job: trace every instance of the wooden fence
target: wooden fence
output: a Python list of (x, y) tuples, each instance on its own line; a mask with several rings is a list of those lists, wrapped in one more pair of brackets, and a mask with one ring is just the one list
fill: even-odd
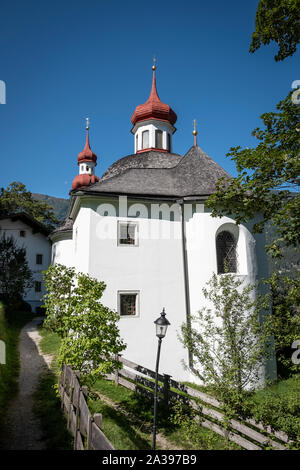
[[(224, 414), (221, 410), (221, 403), (213, 397), (207, 394), (175, 381), (168, 375), (162, 374), (158, 375), (159, 384), (158, 388), (159, 400), (163, 401), (168, 405), (172, 398), (187, 404), (198, 410), (200, 403), (202, 416), (201, 425), (229, 439), (245, 449), (252, 450), (261, 450), (267, 447), (277, 450), (285, 450), (289, 441), (288, 437), (285, 433), (278, 431), (272, 431), (270, 427), (266, 426), (251, 419), (245, 420), (244, 422), (233, 419), (229, 421), (230, 429), (224, 429)], [(119, 356), (119, 360), (122, 364), (123, 368), (105, 377), (109, 380), (114, 380), (116, 384), (119, 384), (131, 390), (149, 397), (153, 398), (155, 382), (154, 383), (155, 372), (147, 368)]]
[(67, 422), (68, 428), (74, 437), (74, 450), (114, 450), (114, 448), (102, 431), (102, 414), (97, 414), (91, 415), (86, 400), (88, 391), (87, 387), (80, 387), (78, 379), (78, 373), (75, 373), (69, 366), (63, 365), (62, 372), (59, 381), (59, 389), (63, 410), (67, 416)]

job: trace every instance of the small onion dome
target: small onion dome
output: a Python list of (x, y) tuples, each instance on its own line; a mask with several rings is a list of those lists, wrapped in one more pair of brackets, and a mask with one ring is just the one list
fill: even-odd
[(78, 174), (74, 179), (72, 185), (72, 191), (75, 190), (76, 190), (82, 187), (86, 187), (99, 181), (99, 178), (93, 174), (92, 175), (88, 174)]
[(137, 106), (132, 116), (131, 121), (134, 127), (136, 123), (150, 119), (156, 119), (170, 122), (173, 126), (177, 119), (176, 113), (171, 109), (169, 105), (162, 103), (158, 95), (156, 87), (155, 71), (155, 67), (153, 67), (153, 76), (152, 87), (150, 95), (148, 99), (144, 104)]
[(87, 128), (87, 134), (85, 146), (83, 150), (83, 151), (78, 154), (78, 164), (80, 164), (82, 162), (94, 162), (96, 165), (97, 159), (97, 155), (93, 153), (90, 147), (89, 140), (89, 128)]

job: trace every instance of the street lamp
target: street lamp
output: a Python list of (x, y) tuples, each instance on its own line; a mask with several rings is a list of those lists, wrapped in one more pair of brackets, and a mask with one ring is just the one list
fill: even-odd
[(156, 447), (156, 421), (157, 417), (158, 389), (158, 374), (159, 364), (161, 345), (162, 339), (165, 337), (167, 329), (170, 324), (168, 320), (165, 317), (166, 315), (164, 307), (159, 318), (154, 322), (156, 326), (156, 335), (158, 338), (158, 345), (156, 365), (155, 376), (154, 402), (154, 413), (153, 436), (153, 451)]

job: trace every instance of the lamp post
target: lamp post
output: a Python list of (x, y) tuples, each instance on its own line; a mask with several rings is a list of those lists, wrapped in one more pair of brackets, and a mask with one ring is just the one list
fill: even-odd
[(166, 315), (164, 307), (159, 318), (154, 322), (156, 326), (156, 335), (158, 338), (158, 345), (156, 365), (155, 374), (155, 378), (154, 401), (154, 412), (153, 435), (153, 451), (156, 447), (156, 421), (157, 417), (158, 389), (158, 374), (160, 354), (162, 339), (165, 337), (167, 329), (170, 324), (168, 320), (165, 317)]

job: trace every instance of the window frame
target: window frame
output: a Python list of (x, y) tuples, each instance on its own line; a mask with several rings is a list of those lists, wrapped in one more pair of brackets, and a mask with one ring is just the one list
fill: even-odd
[[(216, 253), (217, 273), (218, 275), (229, 274), (238, 274), (238, 261), (237, 242), (236, 238), (233, 233), (229, 230), (224, 228), (224, 229), (219, 231), (216, 236), (215, 241)], [(230, 235), (232, 239), (233, 243), (234, 255), (235, 270), (229, 270), (228, 273), (225, 270), (224, 262), (227, 257), (229, 253), (228, 251), (225, 255), (221, 251), (221, 247), (219, 246), (218, 248), (218, 239), (222, 233), (226, 233)], [(219, 258), (220, 255), (222, 255), (222, 271), (218, 269), (220, 265)]]
[[(120, 220), (118, 221), (117, 232), (117, 246), (126, 247), (138, 247), (139, 245), (139, 225), (137, 221), (126, 221)], [(126, 243), (122, 243), (121, 240), (124, 240), (120, 238), (121, 232), (121, 227), (122, 223), (124, 225), (133, 225), (136, 227), (135, 232), (135, 243), (133, 244)]]
[[(159, 129), (155, 129), (155, 148), (163, 149), (163, 131)], [(158, 145), (158, 134), (161, 138), (161, 145)]]
[[(145, 130), (143, 131), (142, 132), (142, 149), (146, 149), (151, 147), (149, 147), (150, 145), (150, 134), (149, 130)], [(148, 146), (144, 145), (144, 136), (147, 135), (148, 137)]]
[[(120, 317), (120, 319), (125, 318), (140, 318), (140, 291), (138, 290), (118, 290), (117, 293), (117, 310)], [(135, 315), (122, 315), (121, 312), (121, 296), (124, 295), (136, 295), (136, 311)]]
[[(36, 293), (38, 293), (42, 292), (42, 282), (40, 281), (35, 280), (34, 283), (34, 288)], [(39, 289), (37, 289), (37, 284), (39, 287)]]
[[(37, 253), (36, 256), (36, 265), (43, 265), (43, 254), (39, 253)], [(41, 262), (38, 261), (40, 258)]]

